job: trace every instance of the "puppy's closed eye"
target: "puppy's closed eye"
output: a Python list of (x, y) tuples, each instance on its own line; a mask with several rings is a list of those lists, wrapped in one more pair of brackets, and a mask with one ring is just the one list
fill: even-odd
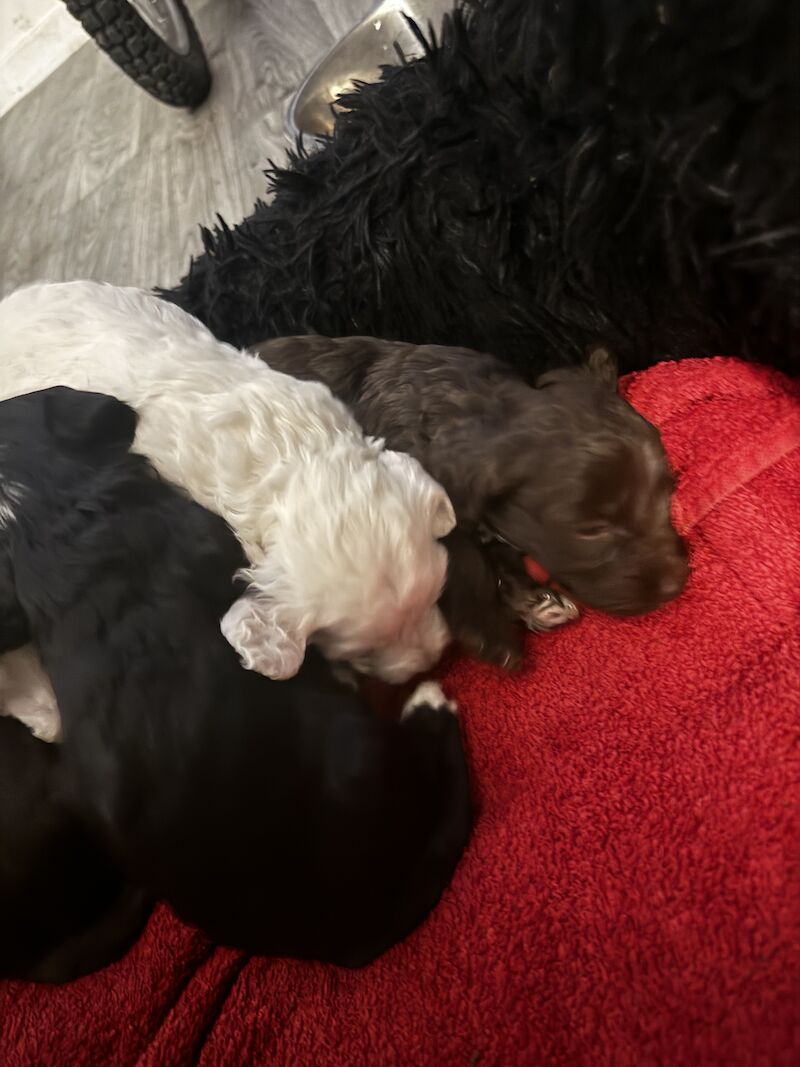
[(608, 536), (612, 533), (612, 529), (607, 524), (601, 523), (586, 523), (576, 528), (575, 532), (579, 537), (589, 540), (596, 540)]

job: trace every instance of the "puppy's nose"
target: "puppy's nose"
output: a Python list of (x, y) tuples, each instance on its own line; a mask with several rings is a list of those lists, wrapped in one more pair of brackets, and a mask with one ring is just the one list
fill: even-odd
[(662, 599), (666, 601), (673, 599), (679, 595), (684, 586), (686, 578), (686, 570), (679, 573), (667, 574), (662, 577), (659, 584), (659, 593)]

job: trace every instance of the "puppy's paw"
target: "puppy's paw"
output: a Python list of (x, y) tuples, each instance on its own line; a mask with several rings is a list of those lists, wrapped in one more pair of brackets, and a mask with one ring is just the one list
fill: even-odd
[(63, 739), (62, 729), (60, 716), (56, 710), (55, 715), (49, 714), (46, 709), (44, 714), (40, 717), (30, 721), (29, 726), (30, 730), (34, 737), (44, 742), (51, 743), (60, 743)]
[(282, 613), (276, 605), (254, 592), (248, 591), (233, 603), (221, 620), (220, 627), (222, 634), (238, 654), (243, 667), (270, 678), (281, 680), (291, 678), (299, 671), (304, 659), (306, 647), (305, 634), (292, 626), (286, 611)]
[(403, 707), (401, 714), (401, 720), (405, 719), (420, 707), (429, 707), (435, 710), (449, 711), (452, 715), (457, 713), (457, 705), (446, 698), (439, 684), (431, 679), (419, 684)]
[(575, 620), (580, 615), (577, 606), (565, 595), (543, 587), (538, 587), (531, 590), (530, 595), (519, 599), (515, 605), (519, 617), (529, 630), (536, 632), (546, 632), (557, 628)]
[(54, 697), (52, 702), (40, 701), (14, 700), (11, 705), (0, 711), (1, 714), (18, 719), (30, 732), (35, 738), (48, 743), (57, 743), (62, 741), (62, 725), (59, 711)]

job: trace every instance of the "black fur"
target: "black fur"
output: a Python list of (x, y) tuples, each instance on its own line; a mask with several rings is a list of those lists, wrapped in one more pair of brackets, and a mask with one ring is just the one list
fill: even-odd
[(800, 6), (790, 0), (468, 0), (420, 62), (384, 69), (383, 80), (351, 94), (331, 141), (317, 153), (268, 172), (274, 197), (239, 225), (204, 232), (206, 252), (168, 297), (205, 321), (220, 338), (242, 345), (293, 333), (363, 334), (416, 342), (464, 345), (509, 359), (529, 378), (549, 367), (579, 362), (587, 345), (599, 340), (612, 347), (624, 372), (666, 358), (731, 353), (797, 370), (800, 363)]
[(37, 741), (25, 726), (13, 719), (0, 718), (0, 977), (47, 982), (66, 982), (103, 967), (122, 955), (139, 932), (150, 909), (143, 893), (127, 884), (90, 823), (77, 811), (60, 747)]
[(219, 620), (237, 593), (232, 578), (245, 557), (225, 523), (155, 477), (145, 458), (120, 451), (132, 442), (135, 418), (118, 400), (57, 388), (0, 403), (1, 476), (23, 486), (22, 499), (5, 531), (14, 584), (3, 587), (0, 613), (16, 601), (21, 605), (58, 699), (64, 727), (64, 757), (74, 774), (87, 814), (97, 821), (130, 877), (222, 943), (261, 953), (319, 959), (353, 967), (365, 964), (411, 931), (436, 903), (460, 856), (470, 828), (469, 782), (456, 717), (444, 708), (420, 707), (400, 723), (370, 714), (355, 693), (334, 681), (327, 663), (311, 652), (297, 678), (278, 683), (244, 670), (220, 633)]

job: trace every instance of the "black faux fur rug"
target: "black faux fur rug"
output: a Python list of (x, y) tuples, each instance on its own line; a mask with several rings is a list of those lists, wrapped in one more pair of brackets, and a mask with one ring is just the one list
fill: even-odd
[(219, 337), (241, 345), (289, 333), (368, 334), (411, 341), (464, 344), (513, 360), (529, 377), (545, 367), (581, 359), (587, 344), (601, 340), (613, 349), (625, 371), (674, 357), (734, 354), (800, 370), (800, 5), (794, 0), (467, 0), (420, 62), (385, 69), (382, 80), (350, 95), (333, 137), (319, 152), (268, 172), (274, 197), (238, 226), (204, 231), (205, 252), (169, 297), (207, 322)]

